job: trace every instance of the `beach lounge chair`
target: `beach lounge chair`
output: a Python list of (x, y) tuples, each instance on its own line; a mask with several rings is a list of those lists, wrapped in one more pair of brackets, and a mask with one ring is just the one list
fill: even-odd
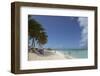
[(35, 48), (34, 53), (39, 54), (40, 54), (40, 53), (37, 48), (36, 50)]
[(38, 49), (38, 52), (43, 55), (44, 55), (44, 49)]

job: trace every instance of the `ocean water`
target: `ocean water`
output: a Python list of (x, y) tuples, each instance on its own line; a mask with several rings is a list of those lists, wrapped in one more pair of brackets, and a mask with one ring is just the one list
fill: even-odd
[(74, 58), (88, 58), (88, 50), (82, 50), (84, 49), (80, 50), (74, 49), (70, 50), (66, 49), (68, 50), (58, 50), (61, 52), (65, 55), (66, 58), (66, 55), (69, 55)]

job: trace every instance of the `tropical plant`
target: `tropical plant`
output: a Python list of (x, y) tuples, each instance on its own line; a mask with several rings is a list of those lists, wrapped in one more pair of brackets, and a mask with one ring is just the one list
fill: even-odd
[(28, 22), (28, 33), (29, 39), (32, 39), (32, 47), (35, 48), (36, 43), (40, 46), (45, 44), (46, 42), (47, 44), (47, 37), (48, 37), (45, 31), (45, 30), (40, 23), (39, 24), (36, 20), (32, 19), (32, 18), (29, 14), (28, 19), (29, 17)]
[(38, 42), (37, 43), (39, 44), (40, 48), (44, 48), (41, 46), (47, 43), (47, 37), (48, 37), (46, 33), (47, 32), (40, 32), (38, 36)]

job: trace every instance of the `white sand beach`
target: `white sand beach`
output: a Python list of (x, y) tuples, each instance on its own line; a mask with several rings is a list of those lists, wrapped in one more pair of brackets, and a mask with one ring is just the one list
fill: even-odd
[(58, 51), (52, 50), (45, 50), (44, 55), (42, 55), (30, 52), (28, 54), (28, 59), (29, 61), (34, 60), (55, 60), (60, 59), (58, 60), (62, 59), (60, 60), (65, 59), (72, 59), (72, 57), (68, 55), (67, 57), (67, 54), (65, 58), (65, 55)]

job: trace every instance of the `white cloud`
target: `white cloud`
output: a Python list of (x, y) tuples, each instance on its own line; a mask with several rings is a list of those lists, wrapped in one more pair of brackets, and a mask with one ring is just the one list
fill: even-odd
[(87, 47), (88, 37), (88, 19), (85, 17), (82, 17), (78, 18), (78, 19), (81, 29), (81, 35), (80, 46), (83, 47)]

